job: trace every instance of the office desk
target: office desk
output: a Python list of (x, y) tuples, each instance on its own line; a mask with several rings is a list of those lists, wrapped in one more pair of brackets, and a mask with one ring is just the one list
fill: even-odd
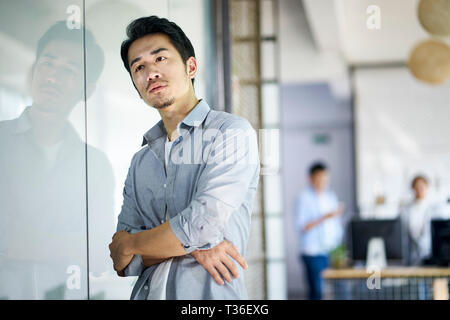
[(324, 295), (325, 299), (336, 299), (340, 300), (353, 299), (379, 299), (388, 300), (392, 299), (407, 300), (413, 299), (426, 300), (430, 299), (449, 300), (449, 288), (450, 268), (426, 267), (389, 267), (381, 270), (369, 270), (369, 272), (364, 268), (332, 269), (326, 269), (322, 274), (325, 284)]

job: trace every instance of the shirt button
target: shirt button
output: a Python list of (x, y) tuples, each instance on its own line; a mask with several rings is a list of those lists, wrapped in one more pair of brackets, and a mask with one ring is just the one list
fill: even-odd
[(164, 184), (164, 188), (166, 188), (166, 184)]
[(148, 290), (148, 286), (146, 284), (144, 287), (145, 290)]

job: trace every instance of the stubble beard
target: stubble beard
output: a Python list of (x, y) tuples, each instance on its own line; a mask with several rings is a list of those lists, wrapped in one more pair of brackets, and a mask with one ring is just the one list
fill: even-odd
[(156, 103), (153, 104), (153, 107), (157, 109), (163, 109), (170, 106), (171, 105), (175, 102), (175, 98), (171, 98), (167, 100), (162, 102)]

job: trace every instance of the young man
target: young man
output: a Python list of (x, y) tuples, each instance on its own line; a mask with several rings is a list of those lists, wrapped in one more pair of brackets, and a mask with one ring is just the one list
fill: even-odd
[(328, 265), (328, 256), (329, 252), (340, 244), (343, 232), (343, 228), (341, 223), (339, 217), (343, 210), (342, 205), (339, 205), (337, 198), (334, 192), (328, 189), (329, 178), (327, 169), (325, 165), (319, 162), (313, 164), (309, 170), (310, 182), (310, 186), (298, 197), (296, 215), (297, 225), (301, 233), (300, 245), (301, 259), (305, 266), (309, 289), (309, 299), (314, 300), (320, 300), (322, 297), (322, 282), (320, 274)]
[[(144, 135), (143, 148), (134, 155), (124, 187), (124, 201), (118, 221), (117, 232), (114, 236), (110, 248), (115, 270), (122, 276), (139, 276), (130, 299), (247, 299), (242, 270), (246, 265), (244, 256), (249, 234), (252, 206), (259, 178), (259, 164), (256, 134), (247, 120), (227, 113), (211, 110), (207, 103), (196, 98), (193, 85), (197, 67), (194, 50), (188, 38), (176, 24), (165, 19), (151, 16), (137, 19), (127, 27), (127, 39), (122, 43), (121, 52), (123, 62), (140, 97), (149, 105), (157, 109), (162, 119)], [(244, 136), (245, 143), (235, 144), (236, 139), (241, 140)]]

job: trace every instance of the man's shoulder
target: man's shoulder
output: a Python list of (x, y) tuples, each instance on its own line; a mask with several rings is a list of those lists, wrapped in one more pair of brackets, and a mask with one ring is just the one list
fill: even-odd
[(300, 201), (306, 201), (312, 198), (314, 195), (309, 188), (304, 188), (306, 189), (300, 190), (302, 191), (297, 194), (297, 199)]
[(324, 193), (328, 196), (326, 197), (328, 197), (334, 200), (335, 199), (337, 199), (337, 194), (333, 191), (335, 190), (329, 189)]
[(91, 165), (95, 171), (100, 170), (104, 172), (107, 172), (112, 174), (113, 170), (111, 162), (106, 153), (102, 150), (94, 146), (87, 144), (86, 146), (87, 150), (89, 165)]
[(133, 154), (131, 161), (131, 164), (133, 164), (140, 159), (147, 153), (149, 149), (148, 144), (144, 144), (146, 145), (141, 146), (141, 148)]
[(237, 115), (222, 111), (215, 110), (211, 110), (205, 122), (205, 126), (209, 128), (222, 129), (234, 128), (249, 129), (253, 129), (249, 121), (243, 117)]
[(11, 120), (6, 120), (0, 121), (0, 139), (2, 146), (6, 143), (12, 143), (13, 139), (14, 133), (17, 132), (17, 119), (13, 119)]
[(4, 120), (0, 121), (0, 132), (4, 134), (6, 134), (10, 132), (12, 132), (13, 128), (16, 126), (17, 120), (18, 119), (13, 119), (9, 120)]

